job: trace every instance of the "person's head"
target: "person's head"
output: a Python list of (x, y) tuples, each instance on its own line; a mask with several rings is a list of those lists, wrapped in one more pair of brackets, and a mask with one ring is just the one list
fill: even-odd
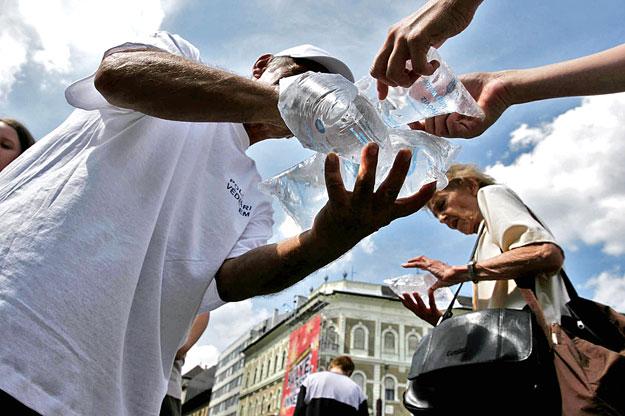
[(355, 366), (352, 360), (349, 356), (338, 356), (333, 359), (328, 366), (328, 370), (334, 372), (338, 372), (345, 375), (350, 376), (354, 370)]
[(326, 51), (313, 45), (301, 45), (284, 50), (274, 55), (270, 54), (266, 54), (259, 57), (253, 67), (252, 76), (261, 81), (274, 85), (278, 84), (280, 79), (286, 77), (300, 74), (309, 71), (328, 73), (336, 73), (341, 75), (353, 82), (354, 78), (352, 72), (346, 64)]
[(33, 137), (26, 127), (17, 121), (12, 119), (0, 119), (0, 172), (29, 147), (35, 143)]
[(479, 225), (483, 218), (478, 206), (477, 195), (480, 188), (490, 185), (495, 184), (494, 179), (480, 171), (475, 165), (467, 164), (453, 164), (446, 173), (449, 183), (445, 189), (436, 192), (427, 204), (428, 209), (444, 224), (465, 234), (477, 233)]

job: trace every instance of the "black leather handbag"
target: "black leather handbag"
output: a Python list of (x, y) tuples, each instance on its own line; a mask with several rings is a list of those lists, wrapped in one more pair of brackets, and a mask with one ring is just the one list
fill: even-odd
[[(540, 325), (531, 310), (491, 309), (474, 312), (451, 317), (452, 306), (459, 293), (459, 287), (440, 323), (422, 339), (414, 354), (408, 378), (408, 386), (404, 396), (404, 405), (413, 415), (452, 415), (456, 414), (497, 415), (560, 415), (561, 401), (559, 386), (553, 362), (553, 356), (545, 330), (545, 324)], [(473, 258), (477, 245), (477, 241), (471, 256)]]

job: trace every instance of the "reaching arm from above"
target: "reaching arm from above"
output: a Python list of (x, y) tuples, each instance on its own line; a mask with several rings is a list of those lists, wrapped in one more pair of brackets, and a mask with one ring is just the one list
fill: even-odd
[(591, 55), (572, 60), (536, 68), (486, 73), (474, 73), (461, 76), (460, 79), (487, 116), (483, 120), (464, 116), (455, 113), (439, 116), (411, 124), (412, 128), (440, 136), (470, 138), (478, 136), (494, 124), (506, 109), (512, 105), (553, 98), (605, 94), (625, 91), (625, 44)]
[(96, 73), (95, 86), (108, 102), (116, 106), (135, 110), (154, 117), (179, 121), (208, 122), (266, 123), (285, 127), (278, 110), (277, 105), (279, 95), (277, 90), (269, 84), (252, 80), (198, 63), (166, 52), (146, 49), (114, 52), (103, 59)]
[[(448, 39), (462, 32), (469, 24), (482, 0), (430, 0), (418, 10), (395, 24), (389, 29), (386, 41), (378, 53), (376, 57), (370, 72), (372, 76), (378, 79), (377, 85), (380, 99), (384, 99), (388, 92), (388, 86), (396, 86), (409, 87), (421, 75), (431, 75), (437, 67), (436, 63), (427, 61), (427, 53), (431, 46), (438, 47)], [(406, 61), (411, 61), (412, 70), (408, 71), (406, 67)]]
[(418, 192), (407, 198), (397, 198), (410, 164), (411, 152), (406, 149), (399, 152), (388, 176), (374, 193), (374, 187), (378, 148), (376, 144), (370, 143), (363, 149), (359, 174), (353, 192), (346, 191), (340, 174), (338, 157), (333, 154), (327, 156), (325, 167), (325, 177), (329, 200), (316, 217), (312, 228), (298, 235), (278, 243), (256, 248), (238, 257), (225, 261), (216, 275), (217, 287), (221, 298), (226, 301), (237, 301), (260, 295), (274, 293), (292, 285), (345, 253), (362, 239), (395, 219), (412, 214), (422, 207), (432, 195), (435, 188), (434, 183), (426, 185)]

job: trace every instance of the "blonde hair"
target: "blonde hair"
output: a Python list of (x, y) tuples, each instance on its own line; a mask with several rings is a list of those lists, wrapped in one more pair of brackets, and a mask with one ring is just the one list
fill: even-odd
[(495, 180), (490, 176), (481, 171), (475, 164), (461, 164), (457, 163), (450, 166), (446, 174), (449, 181), (449, 186), (456, 187), (463, 185), (466, 179), (470, 178), (475, 180), (478, 184), (479, 188), (490, 185), (496, 184)]
[[(472, 179), (476, 181), (478, 185), (478, 188), (496, 184), (496, 181), (490, 176), (486, 174), (474, 164), (463, 164), (457, 163), (450, 166), (446, 173), (449, 183), (447, 187), (443, 190), (449, 190), (461, 188), (467, 186), (467, 180)], [(432, 198), (426, 205), (428, 209), (432, 212), (431, 201), (435, 198)], [(439, 191), (436, 191), (435, 196)]]

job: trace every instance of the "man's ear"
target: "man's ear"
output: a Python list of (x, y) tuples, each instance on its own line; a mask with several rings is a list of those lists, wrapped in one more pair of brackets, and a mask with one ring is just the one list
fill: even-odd
[(260, 56), (254, 64), (252, 74), (254, 78), (259, 79), (268, 67), (270, 62), (273, 55), (269, 54), (265, 54), (265, 55)]

